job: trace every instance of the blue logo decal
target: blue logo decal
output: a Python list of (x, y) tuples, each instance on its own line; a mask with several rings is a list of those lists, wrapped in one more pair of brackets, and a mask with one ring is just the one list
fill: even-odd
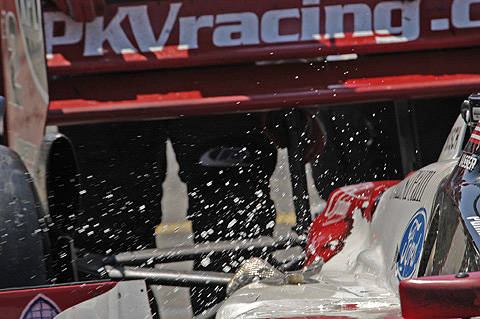
[(426, 222), (426, 212), (424, 208), (420, 208), (411, 219), (405, 231), (401, 243), (397, 263), (397, 276), (399, 280), (407, 279), (412, 277), (416, 269), (417, 264), (420, 258), (421, 253), (425, 236)]

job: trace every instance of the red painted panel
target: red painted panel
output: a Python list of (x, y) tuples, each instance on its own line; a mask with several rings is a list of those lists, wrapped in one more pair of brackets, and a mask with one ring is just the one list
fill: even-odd
[(50, 83), (51, 103), (48, 121), (53, 124), (114, 120), (128, 120), (142, 118), (156, 118), (241, 111), (265, 110), (318, 105), (428, 97), (468, 94), (480, 88), (480, 65), (478, 61), (480, 48), (403, 53), (361, 57), (355, 60), (330, 62), (293, 63), (262, 65), (247, 64), (217, 67), (190, 68), (158, 71), (99, 75), (83, 77), (52, 79)]
[(467, 318), (480, 316), (480, 305), (479, 301), (480, 291), (480, 272), (470, 272), (466, 277), (451, 275), (432, 276), (406, 280), (400, 282), (400, 297), (403, 317), (408, 318)]
[(42, 18), (40, 1), (12, 0), (2, 0), (0, 4), (1, 17), (0, 30), (1, 37), (0, 41), (2, 65), (1, 72), (5, 86), (6, 108), (6, 116), (5, 120), (8, 144), (13, 149), (19, 154), (28, 168), (32, 169), (36, 160), (38, 148), (43, 136), (48, 106), (47, 74), (42, 27)]
[(164, 68), (234, 63), (264, 60), (302, 58), (351, 53), (365, 54), (473, 46), (480, 44), (480, 4), (478, 0), (406, 1), (362, 0), (278, 0), (274, 2), (250, 0), (215, 0), (171, 1), (120, 1), (109, 4), (105, 11), (105, 16), (88, 23), (78, 23), (53, 8), (47, 8), (45, 15), (45, 32), (50, 74), (70, 74)]
[(20, 318), (26, 307), (40, 295), (45, 299), (51, 302), (61, 311), (93, 297), (104, 293), (114, 287), (118, 283), (112, 282), (106, 282), (102, 283), (89, 283), (67, 286), (57, 286), (49, 287), (14, 290), (10, 290), (0, 291), (1, 318)]
[[(337, 189), (330, 195), (325, 210), (318, 216), (313, 221), (307, 236), (306, 261), (306, 265), (310, 264), (317, 258), (322, 258), (325, 263), (329, 260), (343, 249), (346, 238), (350, 235), (353, 225), (353, 212), (361, 207), (362, 217), (368, 221), (371, 221), (374, 209), (379, 197), (384, 191), (400, 182), (396, 180), (391, 181), (382, 181), (365, 183), (347, 186)], [(364, 205), (368, 202), (368, 206)]]

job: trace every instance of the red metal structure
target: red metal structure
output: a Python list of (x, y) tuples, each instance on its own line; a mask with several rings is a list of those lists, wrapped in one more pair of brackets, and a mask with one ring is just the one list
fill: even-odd
[[(3, 1), (2, 8), (3, 95), (7, 98), (6, 124), (7, 144), (21, 154), (25, 162), (35, 166), (33, 155), (40, 144), (44, 125), (170, 117), (181, 115), (261, 110), (372, 101), (434, 97), (466, 94), (478, 88), (480, 70), (477, 61), (479, 53), (480, 6), (477, 1), (444, 1), (435, 4), (422, 1), (364, 1), (360, 3), (307, 0), (301, 1), (277, 1), (275, 5), (250, 1), (219, 3), (213, 0), (189, 3), (170, 1), (110, 1), (104, 15), (91, 22), (76, 22), (55, 7), (46, 6), (43, 17), (40, 3), (35, 1)], [(31, 114), (22, 118), (20, 104), (27, 107)], [(46, 63), (41, 53), (44, 49), (46, 53)], [(24, 118), (35, 128), (27, 127)]]
[[(466, 93), (477, 87), (479, 70), (476, 65), (478, 35), (480, 8), (475, 1), (444, 1), (440, 4), (423, 2), (364, 1), (360, 3), (319, 1), (278, 1), (274, 4), (249, 1), (218, 3), (214, 0), (189, 3), (171, 1), (147, 2), (114, 3), (108, 6), (104, 17), (84, 24), (74, 21), (62, 14), (49, 11), (45, 12), (45, 35), (48, 61), (50, 97), (49, 123), (79, 122), (108, 119), (128, 119), (140, 112), (146, 117), (163, 117), (202, 113), (262, 110), (318, 105), (394, 99), (403, 99)], [(93, 90), (98, 82), (102, 83), (101, 90)], [(134, 87), (121, 85), (128, 82), (136, 83)], [(344, 55), (338, 62), (333, 56)], [(100, 75), (111, 72), (116, 75)], [(66, 80), (61, 76), (73, 76)]]
[[(65, 309), (96, 296), (105, 293), (117, 284), (113, 282), (106, 282), (102, 283), (93, 283), (72, 285), (68, 286), (35, 288), (30, 288), (13, 291), (0, 291), (0, 299), (2, 303), (2, 310), (4, 318), (24, 318), (24, 314), (25, 310), (31, 308), (35, 309), (35, 302), (43, 302), (48, 304), (52, 308), (53, 314), (57, 314)], [(43, 310), (45, 318), (48, 314), (45, 306), (36, 306), (37, 313)]]
[[(277, 110), (317, 106), (467, 95), (480, 87), (480, 0), (444, 0), (440, 1), (322, 0), (269, 1), (237, 0), (162, 1), (116, 0), (109, 1), (103, 15), (90, 22), (75, 21), (52, 4), (31, 0), (2, 0), (0, 4), (1, 66), (0, 95), (5, 97), (4, 109), (0, 115), (3, 125), (3, 152), (15, 151), (33, 177), (32, 198), (39, 198), (39, 215), (48, 214), (52, 207), (65, 206), (64, 216), (74, 213), (78, 203), (78, 191), (75, 186), (76, 175), (74, 154), (68, 140), (61, 136), (46, 134), (46, 126), (166, 118), (191, 115)], [(24, 280), (13, 285), (27, 285)], [(55, 188), (61, 180), (62, 190)], [(0, 201), (0, 207), (9, 203)]]

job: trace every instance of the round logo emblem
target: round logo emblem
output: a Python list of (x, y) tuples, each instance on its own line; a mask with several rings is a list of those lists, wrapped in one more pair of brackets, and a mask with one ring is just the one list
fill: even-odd
[(412, 277), (416, 269), (421, 253), (425, 236), (426, 222), (426, 212), (424, 208), (420, 208), (414, 215), (409, 222), (402, 239), (400, 246), (397, 264), (397, 276), (399, 280), (407, 279)]

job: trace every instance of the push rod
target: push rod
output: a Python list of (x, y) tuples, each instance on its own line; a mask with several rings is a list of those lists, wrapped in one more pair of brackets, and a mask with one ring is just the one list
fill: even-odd
[(105, 270), (110, 278), (114, 280), (126, 280), (141, 279), (150, 284), (172, 286), (192, 287), (195, 286), (226, 286), (235, 275), (231, 273), (212, 272), (204, 271), (179, 271), (167, 269), (147, 268), (127, 266), (123, 267), (105, 266)]
[(138, 251), (125, 252), (106, 257), (103, 263), (107, 265), (136, 265), (164, 263), (191, 260), (201, 256), (215, 252), (235, 252), (255, 250), (261, 250), (266, 253), (279, 249), (283, 249), (295, 246), (300, 246), (305, 245), (305, 238), (293, 236), (285, 236), (280, 238), (264, 237), (233, 241), (224, 241), (203, 243), (187, 246), (181, 246), (166, 248), (147, 249)]

